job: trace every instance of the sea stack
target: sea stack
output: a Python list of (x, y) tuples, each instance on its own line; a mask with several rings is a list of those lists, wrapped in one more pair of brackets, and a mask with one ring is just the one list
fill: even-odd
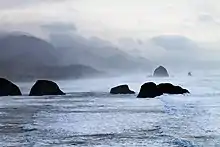
[(20, 96), (22, 95), (20, 90), (19, 87), (14, 84), (6, 79), (2, 78), (0, 78), (0, 96)]
[(157, 88), (160, 93), (167, 94), (183, 94), (190, 93), (188, 90), (183, 88), (179, 86), (176, 86), (170, 83), (162, 83), (158, 85), (157, 84)]
[(144, 83), (141, 87), (140, 91), (137, 97), (138, 98), (155, 98), (155, 97), (163, 95), (163, 93), (159, 91), (158, 90), (157, 86), (156, 84), (152, 82), (147, 82), (149, 83)]
[(139, 93), (137, 97), (138, 98), (154, 98), (158, 96), (160, 96), (164, 94), (172, 94), (170, 95), (177, 94), (184, 94), (191, 93), (188, 90), (183, 88), (179, 86), (176, 86), (170, 83), (162, 83), (158, 85), (156, 85), (156, 84), (152, 82), (147, 82), (149, 83), (146, 83), (142, 85)]
[(110, 90), (110, 94), (135, 94), (135, 92), (131, 90), (130, 90), (128, 85), (121, 85), (116, 87), (115, 87)]
[(33, 86), (31, 89), (29, 96), (37, 96), (52, 95), (65, 95), (65, 93), (61, 91), (59, 87), (55, 82), (46, 80), (38, 80)]
[(162, 66), (158, 66), (160, 67), (156, 68), (153, 74), (154, 77), (169, 77), (169, 76), (168, 72), (166, 68)]

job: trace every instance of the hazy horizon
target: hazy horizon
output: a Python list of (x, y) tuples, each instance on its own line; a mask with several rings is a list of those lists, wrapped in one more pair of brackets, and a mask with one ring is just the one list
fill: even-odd
[[(0, 1), (0, 17), (1, 21), (0, 28), (0, 35), (7, 34), (26, 34), (43, 39), (49, 43), (47, 47), (51, 48), (50, 43), (57, 51), (48, 54), (59, 58), (59, 61), (66, 65), (77, 64), (87, 65), (96, 69), (119, 69), (130, 69), (137, 66), (144, 71), (152, 69), (159, 65), (163, 65), (169, 68), (180, 70), (187, 70), (191, 71), (199, 69), (203, 70), (210, 69), (216, 69), (219, 62), (219, 58), (220, 52), (218, 48), (220, 48), (220, 21), (219, 17), (220, 13), (216, 6), (220, 4), (217, 0), (207, 1), (191, 0), (181, 0), (177, 1), (173, 0), (164, 1), (160, 0), (151, 1), (147, 0), (116, 0), (96, 0), (92, 1), (86, 0), (66, 0), (62, 1), (56, 0), (41, 0), (37, 1), (31, 0), (17, 0), (16, 2), (10, 0), (6, 1)], [(44, 49), (40, 49), (43, 55)], [(45, 54), (46, 58), (50, 58)]]

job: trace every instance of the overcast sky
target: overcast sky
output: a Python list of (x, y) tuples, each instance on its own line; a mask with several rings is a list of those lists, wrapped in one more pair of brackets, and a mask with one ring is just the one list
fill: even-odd
[(79, 31), (86, 35), (92, 35), (101, 37), (112, 40), (123, 37), (146, 38), (163, 34), (169, 34), (182, 35), (198, 41), (220, 41), (220, 0), (5, 0), (0, 0), (0, 18), (1, 26), (9, 26), (9, 24), (17, 26), (24, 25), (23, 29), (27, 29), (32, 30), (34, 27), (37, 31), (37, 25), (42, 24), (47, 24), (53, 22), (64, 22), (69, 24), (74, 23)]

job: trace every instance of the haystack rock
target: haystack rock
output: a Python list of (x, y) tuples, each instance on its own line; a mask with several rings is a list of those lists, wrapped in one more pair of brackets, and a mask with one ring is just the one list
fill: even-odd
[(31, 89), (29, 96), (36, 96), (51, 95), (65, 95), (65, 93), (61, 91), (59, 87), (55, 82), (46, 80), (38, 80)]
[(135, 92), (131, 90), (130, 90), (128, 85), (122, 85), (115, 87), (110, 90), (110, 93), (113, 94), (135, 94)]
[(169, 76), (168, 72), (166, 68), (162, 66), (158, 66), (160, 67), (156, 68), (153, 74), (154, 77), (169, 77)]
[(20, 96), (22, 95), (20, 90), (18, 86), (17, 86), (11, 82), (3, 78), (0, 78), (0, 96)]

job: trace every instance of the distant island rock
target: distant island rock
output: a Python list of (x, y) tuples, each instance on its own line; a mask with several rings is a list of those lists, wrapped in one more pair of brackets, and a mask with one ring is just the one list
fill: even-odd
[(188, 72), (188, 76), (192, 76), (192, 73), (190, 72)]
[(169, 77), (169, 76), (168, 72), (166, 68), (162, 66), (160, 66), (154, 70), (153, 76), (156, 77)]
[(158, 85), (156, 85), (156, 84), (152, 82), (147, 82), (149, 83), (146, 83), (142, 85), (139, 93), (137, 97), (140, 98), (154, 98), (158, 96), (160, 96), (164, 94), (183, 94), (190, 93), (187, 89), (183, 89), (183, 88), (179, 86), (175, 86), (169, 83), (162, 83)]
[(2, 78), (0, 78), (0, 96), (20, 96), (22, 95), (20, 90), (19, 87), (14, 84), (6, 79)]
[(130, 90), (128, 85), (121, 85), (116, 87), (115, 87), (110, 90), (110, 94), (135, 94), (135, 92), (131, 90)]
[(29, 96), (37, 96), (52, 95), (64, 95), (66, 94), (62, 91), (61, 91), (59, 87), (55, 82), (46, 80), (38, 80), (31, 89)]

